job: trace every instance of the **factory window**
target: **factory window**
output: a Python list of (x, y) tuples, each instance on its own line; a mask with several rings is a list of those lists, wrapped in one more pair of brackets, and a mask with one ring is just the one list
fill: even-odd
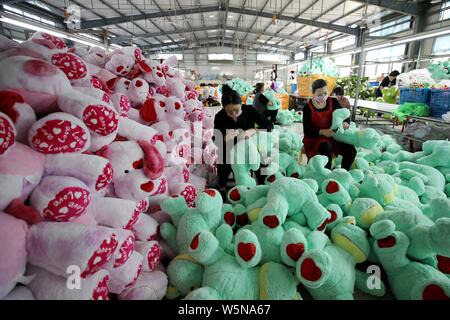
[(435, 55), (440, 55), (449, 54), (450, 52), (450, 35), (446, 35), (446, 36), (437, 37), (434, 42), (433, 47), (432, 54)]
[(354, 36), (348, 36), (343, 38), (342, 38), (332, 41), (331, 45), (331, 49), (332, 51), (348, 47), (354, 45), (356, 41), (356, 37)]
[(380, 37), (385, 36), (403, 31), (410, 29), (411, 21), (411, 16), (407, 16), (387, 23), (383, 23), (370, 30), (369, 35), (372, 36), (376, 36)]
[(441, 21), (446, 20), (450, 18), (450, 1), (446, 1), (442, 4), (441, 8), (439, 20)]

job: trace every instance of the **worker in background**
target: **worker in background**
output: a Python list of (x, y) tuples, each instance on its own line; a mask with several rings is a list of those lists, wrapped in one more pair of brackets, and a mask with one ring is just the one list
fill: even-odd
[(289, 78), (291, 89), (291, 94), (295, 94), (295, 93), (297, 90), (297, 82), (294, 69), (293, 71), (291, 69)]
[[(309, 100), (303, 111), (304, 148), (308, 160), (317, 155), (324, 155), (328, 157), (327, 169), (331, 169), (333, 156), (342, 155), (342, 161), (341, 166), (343, 169), (350, 170), (356, 156), (356, 150), (354, 146), (334, 140), (333, 136), (335, 132), (331, 129), (333, 111), (342, 107), (336, 99), (328, 96), (327, 82), (321, 78), (312, 83), (313, 98)], [(344, 129), (349, 129), (350, 120), (349, 118), (344, 121), (343, 125)]]
[(267, 105), (272, 106), (272, 102), (271, 102), (263, 95), (265, 88), (264, 83), (257, 83), (255, 86), (254, 94), (255, 93), (253, 104), (254, 108), (260, 112), (260, 113), (265, 114), (267, 110)]
[(384, 88), (388, 88), (396, 85), (396, 79), (400, 72), (396, 70), (393, 70), (389, 75), (384, 78), (378, 87), (376, 91), (376, 97), (382, 97), (382, 91), (380, 91)]
[(229, 176), (232, 171), (231, 164), (227, 162), (227, 153), (232, 149), (226, 146), (227, 143), (235, 144), (242, 139), (248, 139), (256, 133), (255, 124), (261, 129), (272, 130), (273, 126), (261, 113), (256, 111), (252, 106), (242, 105), (242, 101), (240, 95), (235, 91), (231, 89), (228, 85), (224, 84), (222, 88), (222, 96), (221, 100), (223, 108), (216, 115), (214, 121), (214, 128), (221, 132), (223, 140), (222, 146), (216, 144), (219, 149), (219, 158), (217, 166), (219, 181), (219, 190), (224, 196)]
[(341, 107), (346, 108), (350, 110), (351, 109), (351, 105), (349, 101), (344, 95), (345, 93), (343, 88), (341, 87), (337, 87), (333, 90), (332, 94), (338, 101), (340, 103)]

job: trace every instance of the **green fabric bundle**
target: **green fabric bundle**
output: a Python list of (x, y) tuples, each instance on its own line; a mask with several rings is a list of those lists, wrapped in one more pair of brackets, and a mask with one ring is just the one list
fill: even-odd
[(415, 116), (422, 116), (424, 117), (429, 115), (429, 106), (425, 104), (421, 103), (410, 103), (408, 102), (398, 106), (398, 108), (394, 111), (391, 113), (395, 116), (397, 116), (400, 121), (404, 121), (407, 115)]

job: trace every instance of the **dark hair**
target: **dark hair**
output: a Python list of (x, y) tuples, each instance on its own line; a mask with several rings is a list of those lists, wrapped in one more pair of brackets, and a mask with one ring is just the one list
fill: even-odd
[(222, 87), (222, 95), (221, 102), (223, 107), (230, 104), (241, 104), (242, 102), (242, 100), (239, 94), (228, 86), (229, 85), (225, 84)]
[(312, 84), (312, 91), (313, 93), (317, 90), (319, 89), (327, 86), (327, 82), (323, 79), (319, 79), (315, 80)]
[(334, 88), (334, 89), (332, 93), (336, 95), (343, 96), (344, 94), (344, 89), (341, 87), (338, 87)]
[(255, 86), (255, 91), (253, 92), (257, 93), (260, 92), (263, 87), (264, 87), (264, 83), (257, 83)]
[(389, 76), (396, 77), (400, 74), (400, 72), (396, 70), (392, 71), (389, 75)]

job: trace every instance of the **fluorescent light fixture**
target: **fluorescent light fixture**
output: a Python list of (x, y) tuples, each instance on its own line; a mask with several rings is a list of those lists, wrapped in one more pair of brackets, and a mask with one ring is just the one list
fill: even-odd
[(173, 41), (171, 40), (167, 39), (162, 41), (165, 43), (169, 43)]
[(445, 29), (447, 30), (443, 30), (435, 32), (430, 34), (426, 34), (418, 36), (413, 37), (411, 38), (403, 39), (392, 42), (394, 44), (400, 44), (410, 42), (427, 38), (439, 36), (448, 34), (450, 33), (450, 29)]
[(216, 16), (214, 15), (209, 15), (210, 18), (214, 18)]
[(36, 31), (45, 32), (51, 35), (62, 38), (68, 38), (68, 36), (64, 34), (40, 27), (36, 25), (23, 22), (5, 17), (4, 16), (0, 18), (0, 21), (6, 23), (10, 24), (27, 29)]
[(80, 39), (72, 37), (68, 37), (66, 38), (75, 42), (83, 44), (88, 46), (99, 47), (104, 49), (104, 47), (98, 44), (97, 44)]
[(19, 43), (21, 43), (25, 40), (20, 40), (15, 38), (13, 38), (13, 40)]
[(232, 61), (233, 59), (233, 54), (223, 53), (221, 54), (208, 54), (208, 60), (227, 60)]
[(285, 61), (289, 59), (287, 58), (289, 57), (278, 54), (257, 54), (257, 60), (262, 61)]
[(277, 42), (272, 41), (268, 41), (267, 44), (275, 44)]
[(234, 16), (230, 15), (228, 15), (228, 18), (232, 19)]

